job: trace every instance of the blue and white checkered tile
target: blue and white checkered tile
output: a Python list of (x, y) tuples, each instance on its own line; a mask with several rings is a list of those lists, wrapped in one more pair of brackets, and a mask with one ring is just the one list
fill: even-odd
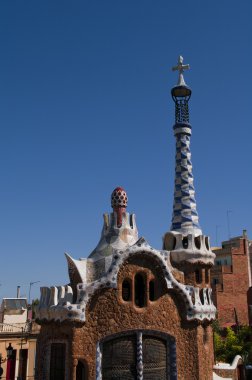
[(195, 197), (195, 191), (193, 181), (192, 164), (190, 146), (190, 136), (181, 133), (176, 135), (176, 158), (175, 181), (173, 212), (172, 223), (171, 230), (186, 234), (192, 233), (201, 234), (202, 232), (199, 223)]

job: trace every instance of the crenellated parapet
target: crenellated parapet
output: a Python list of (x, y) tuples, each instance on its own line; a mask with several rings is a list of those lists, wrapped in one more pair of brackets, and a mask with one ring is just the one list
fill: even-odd
[(67, 285), (65, 286), (61, 286), (43, 287), (40, 289), (41, 293), (40, 300), (38, 307), (36, 311), (36, 316), (37, 320), (42, 321), (46, 320), (48, 321), (52, 320), (61, 322), (68, 319), (73, 315), (75, 319), (80, 321), (84, 320), (84, 316), (83, 312), (78, 305), (73, 303), (73, 290), (71, 286)]

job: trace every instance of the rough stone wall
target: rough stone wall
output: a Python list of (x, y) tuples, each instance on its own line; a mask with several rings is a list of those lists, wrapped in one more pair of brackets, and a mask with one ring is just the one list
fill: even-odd
[(219, 321), (221, 326), (225, 326), (235, 324), (234, 307), (238, 317), (239, 324), (244, 325), (248, 325), (249, 321), (248, 316), (247, 293), (249, 286), (248, 266), (248, 262), (244, 243), (246, 239), (239, 239), (240, 244), (236, 247), (231, 247), (230, 253), (232, 256), (232, 266), (216, 266), (212, 269), (211, 277), (218, 278), (219, 282), (218, 286), (213, 286), (213, 300), (217, 308)]
[[(74, 380), (74, 368), (77, 364), (77, 360), (82, 360), (88, 365), (88, 379), (94, 380), (96, 375), (95, 370), (96, 348), (97, 342), (108, 336), (131, 330), (154, 330), (173, 336), (176, 340), (178, 380), (212, 380), (212, 372), (213, 358), (211, 326), (207, 325), (203, 327), (196, 322), (187, 322), (181, 317), (186, 315), (182, 301), (173, 289), (164, 291), (160, 268), (152, 264), (150, 260), (141, 259), (142, 266), (139, 266), (139, 258), (123, 265), (118, 275), (118, 289), (104, 289), (96, 292), (88, 305), (86, 323), (81, 325), (67, 323), (57, 326), (54, 322), (43, 326), (38, 345), (38, 380), (47, 380), (48, 364), (45, 359), (46, 355), (46, 342), (50, 339), (67, 339), (69, 349), (69, 379)], [(156, 278), (160, 283), (158, 290), (159, 297), (155, 302), (148, 301), (143, 308), (136, 307), (134, 303), (134, 285), (131, 300), (127, 302), (123, 301), (121, 295), (121, 285), (124, 278), (134, 279), (135, 272), (145, 273), (146, 278)]]
[(204, 380), (212, 378), (212, 370), (214, 358), (213, 355), (213, 333), (211, 325), (207, 324), (202, 324), (204, 325), (199, 325), (197, 329), (197, 345), (199, 366), (199, 379), (203, 379)]

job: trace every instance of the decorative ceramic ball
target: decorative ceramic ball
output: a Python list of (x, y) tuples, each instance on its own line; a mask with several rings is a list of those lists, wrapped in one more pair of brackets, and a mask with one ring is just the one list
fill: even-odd
[(118, 187), (112, 192), (111, 199), (111, 204), (112, 208), (121, 207), (127, 208), (127, 202), (128, 200), (126, 192), (122, 187)]

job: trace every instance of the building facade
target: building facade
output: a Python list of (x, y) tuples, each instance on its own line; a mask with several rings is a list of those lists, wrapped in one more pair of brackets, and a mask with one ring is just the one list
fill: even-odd
[(239, 324), (240, 325), (249, 325), (248, 292), (249, 288), (251, 285), (250, 242), (248, 238), (245, 229), (242, 236), (234, 237), (227, 241), (222, 242), (222, 247), (213, 249), (216, 255), (215, 264), (211, 270), (211, 280), (213, 292), (213, 299), (218, 311), (218, 319), (221, 327), (226, 327)]
[(176, 155), (174, 200), (171, 230), (164, 234), (162, 251), (151, 247), (143, 237), (139, 237), (134, 214), (129, 214), (126, 209), (128, 200), (125, 190), (119, 187), (114, 190), (111, 197), (112, 213), (104, 215), (104, 224), (100, 241), (88, 258), (76, 260), (67, 254), (70, 283), (69, 285), (41, 289), (41, 297), (36, 319), (41, 326), (37, 349), (36, 380), (108, 380), (129, 379), (209, 380), (213, 378), (213, 344), (211, 323), (215, 317), (216, 309), (212, 301), (210, 282), (210, 269), (214, 262), (215, 254), (211, 251), (208, 237), (203, 234), (200, 227), (195, 198), (190, 148), (191, 126), (189, 122), (189, 101), (192, 90), (184, 83), (183, 72), (189, 65), (183, 65), (183, 58), (179, 57), (178, 65), (173, 69), (179, 72), (178, 84), (172, 88), (172, 97), (175, 103), (175, 123), (173, 128), (176, 141)]
[(34, 380), (35, 374), (36, 343), (40, 327), (35, 322), (28, 319), (28, 313), (27, 300), (24, 298), (4, 298), (1, 305), (0, 312), (0, 364), (0, 379), (11, 380)]

